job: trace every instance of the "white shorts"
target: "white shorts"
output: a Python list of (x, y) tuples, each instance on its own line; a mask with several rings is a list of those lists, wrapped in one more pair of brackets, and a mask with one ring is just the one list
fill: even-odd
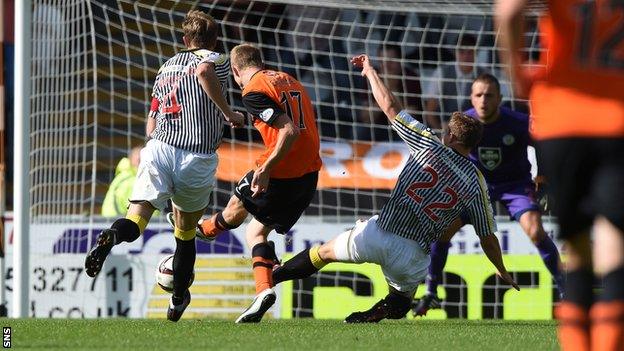
[(167, 200), (171, 199), (174, 207), (184, 212), (193, 212), (201, 210), (208, 206), (211, 194), (216, 182), (216, 171), (218, 163), (218, 154), (201, 154), (179, 149), (152, 138), (140, 152), (140, 163), (130, 201), (149, 201), (156, 209), (164, 210)]
[(334, 253), (338, 261), (345, 262), (362, 263), (366, 262), (379, 264), (388, 284), (395, 289), (402, 292), (415, 292), (416, 288), (423, 282), (427, 274), (430, 258), (421, 248), (416, 241), (402, 237), (379, 228), (377, 224), (377, 215), (366, 221), (358, 221), (354, 228), (341, 234), (335, 239), (334, 248)]

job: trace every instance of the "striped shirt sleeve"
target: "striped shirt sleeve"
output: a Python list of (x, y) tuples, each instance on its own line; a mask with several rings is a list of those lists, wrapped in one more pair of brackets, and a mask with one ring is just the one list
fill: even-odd
[(410, 115), (406, 110), (402, 110), (397, 115), (392, 123), (392, 127), (396, 130), (398, 134), (407, 144), (411, 152), (414, 152), (422, 149), (434, 147), (440, 145), (441, 143), (440, 139), (430, 129)]
[(486, 236), (494, 233), (498, 230), (494, 218), (493, 211), (486, 184), (485, 179), (479, 170), (475, 168), (475, 172), (477, 173), (478, 181), (478, 193), (471, 202), (468, 208), (468, 215), (476, 233), (480, 237)]
[(150, 118), (156, 118), (158, 114), (159, 110), (160, 103), (158, 99), (156, 97), (152, 97), (151, 103), (150, 106), (150, 110), (148, 116)]

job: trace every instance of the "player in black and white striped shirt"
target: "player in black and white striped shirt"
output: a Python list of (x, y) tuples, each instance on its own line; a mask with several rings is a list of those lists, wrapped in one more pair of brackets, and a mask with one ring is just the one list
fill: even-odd
[[(481, 134), (468, 129), (480, 129), (478, 123), (468, 121), (468, 117), (457, 112), (451, 118), (452, 124), (445, 135), (445, 145), (422, 124), (404, 111), (400, 111), (393, 120), (392, 126), (407, 144), (411, 154), (399, 177), (389, 201), (382, 209), (377, 221), (380, 228), (417, 242), (429, 254), (429, 247), (453, 221), (466, 211), (475, 225), (475, 232), (481, 237), (489, 235), (496, 231), (496, 227), (484, 177), (463, 151), (478, 142)], [(460, 144), (454, 147), (453, 142)]]
[(229, 61), (221, 54), (212, 51), (216, 45), (218, 25), (212, 17), (202, 11), (190, 11), (183, 22), (184, 42), (188, 49), (178, 53), (160, 67), (153, 89), (153, 98), (145, 132), (152, 137), (141, 151), (139, 168), (126, 217), (118, 219), (98, 237), (96, 245), (88, 254), (85, 261), (85, 271), (92, 278), (99, 273), (108, 254), (114, 245), (124, 241), (131, 242), (137, 239), (144, 230), (155, 209), (163, 210), (168, 200), (172, 200), (176, 226), (174, 230), (176, 245), (173, 261), (173, 291), (166, 317), (173, 322), (179, 320), (192, 299), (188, 289), (195, 261), (195, 228), (208, 203), (210, 194), (216, 182), (215, 176), (218, 158), (215, 152), (221, 140), (224, 119), (234, 127), (244, 124), (244, 116), (230, 108), (224, 96), (229, 69)]
[(398, 179), (389, 201), (382, 209), (380, 214), (365, 221), (358, 221), (353, 229), (343, 233), (325, 244), (303, 251), (274, 271), (273, 278), (275, 284), (287, 280), (307, 277), (331, 262), (376, 263), (380, 265), (389, 285), (390, 293), (366, 312), (355, 312), (344, 320), (352, 323), (377, 322), (385, 318), (402, 319), (409, 310), (417, 286), (424, 281), (430, 261), (428, 254), (431, 243), (437, 240), (447, 227), (465, 211), (470, 217), (480, 238), (483, 249), (503, 280), (519, 289), (505, 268), (497, 238), (494, 234), (496, 228), (484, 178), (468, 158), (469, 150), (478, 143), (482, 133), (481, 122), (460, 113), (453, 113), (442, 141), (421, 123), (407, 113), (380, 79), (366, 54), (352, 58), (353, 65), (363, 68), (362, 73), (369, 81), (374, 98), (391, 122), (393, 127), (410, 148), (410, 156)]
[[(152, 103), (149, 116), (147, 134), (152, 138), (180, 149), (202, 154), (211, 154), (215, 152), (221, 142), (224, 120), (220, 106), (228, 106), (225, 101), (213, 101), (206, 92), (211, 88), (215, 89), (214, 93), (221, 96), (226, 93), (228, 78), (230, 74), (230, 60), (224, 55), (204, 48), (198, 47), (181, 51), (164, 63), (159, 70), (154, 85), (152, 95)], [(204, 63), (215, 67), (206, 80), (198, 80), (196, 74)]]

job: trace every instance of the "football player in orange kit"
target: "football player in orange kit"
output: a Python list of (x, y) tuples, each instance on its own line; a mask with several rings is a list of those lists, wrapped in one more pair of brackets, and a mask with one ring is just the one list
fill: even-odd
[[(522, 17), (529, 0), (499, 0), (495, 10), (512, 75), (519, 93), (530, 92), (533, 137), (537, 140), (541, 157), (540, 164), (549, 180), (550, 188), (555, 200), (554, 213), (559, 218), (561, 238), (565, 240), (568, 249), (566, 295), (555, 313), (559, 323), (559, 340), (563, 350), (624, 350), (624, 2), (617, 0), (548, 0), (548, 12), (541, 21), (541, 29), (547, 51), (541, 58), (544, 69), (530, 75), (522, 67)], [(602, 279), (604, 289), (598, 297), (593, 295), (594, 274)], [(590, 229), (593, 234), (593, 256), (590, 240)]]
[(256, 161), (256, 168), (248, 172), (239, 182), (225, 209), (200, 223), (197, 235), (198, 239), (211, 240), (222, 231), (235, 228), (242, 224), (250, 212), (254, 216), (246, 229), (246, 239), (252, 255), (254, 276), (257, 295), (250, 307), (237, 318), (236, 323), (259, 322), (264, 314), (275, 302), (276, 296), (273, 290), (272, 271), (277, 259), (273, 248), (267, 240), (267, 236), (273, 229), (280, 234), (286, 234), (300, 217), (315, 195), (318, 176), (322, 163), (319, 153), (320, 144), (313, 105), (305, 89), (296, 79), (285, 73), (264, 68), (259, 49), (249, 44), (241, 44), (231, 50), (231, 64), (234, 77), (242, 90), (242, 100), (247, 110), (253, 117), (253, 123), (260, 133), (267, 150)]

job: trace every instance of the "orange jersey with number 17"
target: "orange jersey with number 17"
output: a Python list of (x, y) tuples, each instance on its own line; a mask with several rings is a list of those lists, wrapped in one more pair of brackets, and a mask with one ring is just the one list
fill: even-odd
[(541, 57), (545, 70), (535, 82), (531, 90), (532, 134), (536, 140), (555, 138), (576, 137), (624, 137), (624, 2), (617, 0), (549, 0), (549, 14), (542, 19), (540, 27), (547, 50)]
[(320, 170), (322, 163), (319, 153), (320, 145), (314, 110), (309, 96), (302, 85), (295, 79), (286, 73), (272, 70), (261, 70), (254, 74), (243, 90), (242, 94), (245, 107), (254, 116), (254, 125), (260, 132), (267, 150), (256, 160), (257, 167), (262, 165), (273, 151), (276, 145), (278, 134), (278, 129), (271, 125), (274, 119), (281, 114), (286, 114), (299, 129), (300, 133), (287, 154), (272, 170), (270, 176), (272, 178), (296, 178), (311, 172)]

